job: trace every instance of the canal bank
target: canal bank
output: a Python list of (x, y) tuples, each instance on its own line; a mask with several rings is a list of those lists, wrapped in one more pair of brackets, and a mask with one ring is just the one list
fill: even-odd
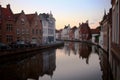
[(6, 56), (10, 56), (14, 55), (23, 54), (30, 52), (41, 50), (45, 50), (51, 48), (55, 48), (61, 46), (65, 45), (64, 44), (64, 42), (55, 42), (57, 43), (46, 44), (34, 47), (20, 48), (12, 49), (4, 50), (0, 50), (0, 57)]
[[(107, 72), (109, 68), (109, 65), (107, 64), (108, 60), (105, 53), (101, 49), (94, 45), (87, 44), (78, 42), (65, 42), (64, 46), (62, 46), (58, 48), (50, 48), (46, 50), (42, 51), (41, 50), (39, 51), (28, 52), (27, 54), (34, 54), (28, 57), (24, 57), (26, 56), (26, 54), (22, 54), (22, 59), (18, 59), (18, 57), (15, 59), (11, 61), (10, 59), (7, 64), (5, 61), (4, 64), (0, 63), (0, 79), (2, 80), (10, 80), (10, 79), (19, 80), (26, 80), (30, 79), (37, 80), (111, 80), (113, 79), (109, 79), (109, 72)], [(8, 79), (8, 76), (10, 78)], [(19, 60), (16, 60), (17, 59)]]

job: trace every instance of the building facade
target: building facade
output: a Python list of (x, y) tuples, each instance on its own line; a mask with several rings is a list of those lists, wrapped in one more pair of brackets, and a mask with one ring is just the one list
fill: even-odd
[(112, 16), (111, 18), (112, 14), (111, 16), (111, 10), (107, 15), (105, 11), (103, 19), (100, 23), (102, 28), (103, 36), (103, 49), (108, 52), (109, 50), (109, 27), (110, 29), (112, 22), (111, 24)]
[(69, 40), (75, 40), (75, 31), (77, 28), (75, 25), (74, 27), (70, 29), (69, 36)]
[(79, 40), (79, 29), (78, 27), (75, 31), (75, 40)]
[(55, 42), (56, 41), (55, 36), (55, 20), (56, 22), (55, 18), (54, 18), (52, 13), (50, 12), (48, 20), (48, 42), (51, 43)]
[(62, 31), (62, 39), (65, 40), (69, 40), (69, 34), (71, 27), (70, 29), (70, 25), (69, 23), (67, 27), (66, 24), (64, 28)]
[(56, 41), (55, 36), (55, 21), (56, 21), (51, 12), (49, 13), (51, 14), (46, 14), (44, 13), (39, 15), (40, 19), (41, 17), (43, 31), (43, 38), (42, 42), (45, 43), (51, 43)]
[(119, 80), (120, 78), (120, 0), (111, 0), (112, 8), (112, 30), (111, 28), (112, 32), (111, 30), (112, 34), (111, 32), (112, 37), (111, 38), (111, 42), (110, 47), (111, 49), (109, 53), (109, 60), (113, 75), (114, 80)]
[(30, 30), (30, 41), (31, 39), (30, 43), (32, 44), (36, 44), (38, 45), (42, 44), (42, 23), (37, 13), (37, 12), (33, 14), (28, 14), (26, 15), (29, 22)]
[(92, 41), (94, 43), (99, 43), (99, 41), (100, 29), (99, 30), (100, 27), (95, 28), (97, 29), (91, 29)]
[(43, 35), (42, 42), (43, 44), (44, 42), (44, 44), (48, 42), (48, 15), (44, 13), (42, 14), (39, 15), (39, 16), (42, 22)]
[(17, 36), (17, 41), (22, 41), (27, 42), (27, 43), (31, 41), (30, 38), (31, 40), (30, 35), (30, 25), (28, 20), (23, 10), (22, 9), (21, 13), (15, 14), (15, 18), (16, 30), (16, 36), (17, 34), (16, 38)]
[(9, 3), (6, 8), (1, 7), (1, 4), (0, 7), (0, 42), (7, 44), (9, 44), (15, 41), (16, 41), (15, 27), (15, 20), (14, 15), (11, 9)]
[(80, 28), (79, 31), (79, 39), (82, 41), (87, 41), (91, 40), (92, 37), (91, 34), (90, 28), (88, 24), (88, 21), (85, 22), (87, 23), (82, 23), (79, 28)]

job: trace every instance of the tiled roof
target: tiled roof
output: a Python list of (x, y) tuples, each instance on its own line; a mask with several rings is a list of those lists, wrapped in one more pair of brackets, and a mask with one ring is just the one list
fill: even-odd
[(91, 29), (91, 34), (99, 34), (100, 33), (99, 29)]

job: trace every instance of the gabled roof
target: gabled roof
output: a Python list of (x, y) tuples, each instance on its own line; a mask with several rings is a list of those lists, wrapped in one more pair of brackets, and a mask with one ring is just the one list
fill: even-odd
[(75, 32), (75, 31), (77, 28), (75, 25), (74, 27), (70, 29), (74, 32)]
[(26, 16), (29, 22), (30, 24), (34, 18), (36, 15), (37, 14), (27, 14)]
[(44, 14), (40, 14), (41, 19), (44, 20), (48, 21), (49, 15), (50, 14), (48, 14), (42, 13)]
[(6, 7), (8, 8), (5, 8), (1, 7), (2, 16), (4, 16), (4, 19), (14, 20), (14, 16), (13, 13), (10, 8)]
[(15, 20), (16, 21), (17, 21), (21, 13), (17, 13), (19, 14), (14, 14)]
[(86, 29), (90, 28), (88, 24), (89, 23), (83, 23), (80, 25), (80, 29)]

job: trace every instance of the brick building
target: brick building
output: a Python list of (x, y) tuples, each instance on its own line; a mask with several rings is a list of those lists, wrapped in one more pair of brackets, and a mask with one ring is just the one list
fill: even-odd
[(32, 41), (29, 41), (33, 44), (38, 44), (38, 45), (42, 43), (42, 23), (37, 13), (37, 12), (34, 14), (28, 14), (26, 15), (29, 22), (30, 30), (29, 28), (30, 32), (30, 40)]
[(30, 41), (30, 27), (29, 22), (23, 10), (22, 9), (21, 13), (20, 13), (14, 15), (15, 17), (16, 31), (16, 36), (17, 34), (16, 38), (17, 36), (17, 41), (31, 42)]
[(9, 3), (6, 8), (1, 7), (1, 4), (0, 7), (0, 42), (7, 44), (11, 44), (9, 43), (16, 41), (15, 28), (15, 22), (14, 15), (11, 9)]
[(112, 31), (111, 35), (112, 35), (110, 47), (111, 49), (109, 53), (109, 60), (112, 71), (113, 76), (114, 80), (119, 80), (120, 78), (120, 0), (111, 0), (112, 8), (112, 26), (111, 33)]
[(72, 40), (76, 39), (75, 38), (75, 31), (77, 28), (75, 25), (74, 27), (70, 29), (69, 35), (69, 39)]
[(112, 18), (111, 15), (112, 17), (111, 9), (107, 15), (105, 11), (104, 14), (104, 16), (101, 22), (100, 23), (102, 29), (101, 29), (103, 33), (103, 46), (104, 50), (108, 52), (109, 50), (109, 29), (111, 26), (112, 22)]
[(79, 37), (81, 41), (87, 41), (91, 39), (92, 38), (90, 28), (88, 24), (88, 21), (85, 22), (87, 23), (82, 23), (79, 28), (80, 28), (79, 31)]

